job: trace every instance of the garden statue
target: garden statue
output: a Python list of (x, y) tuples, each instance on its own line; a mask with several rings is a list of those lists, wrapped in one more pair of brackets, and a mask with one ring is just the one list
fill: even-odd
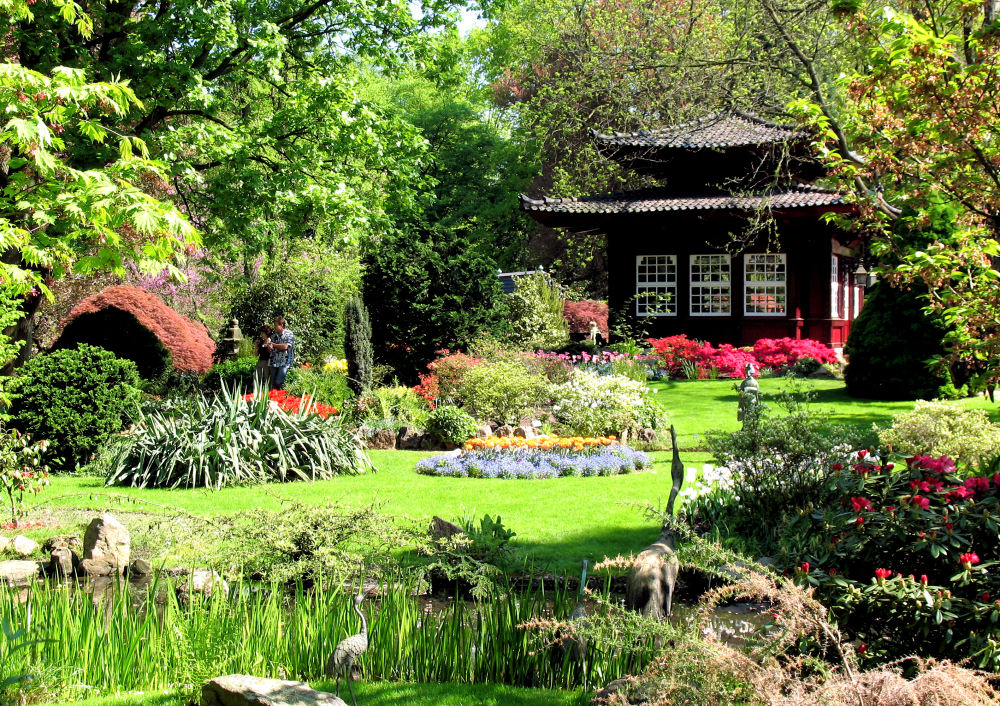
[(220, 343), (221, 355), (221, 360), (236, 360), (239, 356), (240, 343), (243, 339), (242, 333), (239, 326), (237, 318), (232, 318), (225, 336)]
[(673, 528), (673, 507), (684, 480), (684, 466), (680, 459), (675, 430), (671, 425), (672, 457), (671, 473), (672, 485), (659, 538), (638, 555), (627, 578), (626, 591), (626, 603), (631, 609), (640, 611), (643, 616), (662, 621), (671, 614), (673, 593), (679, 569), (679, 562), (674, 549), (675, 540)]
[(598, 343), (599, 331), (599, 327), (595, 321), (589, 321), (589, 340), (596, 344)]
[(342, 675), (347, 682), (353, 705), (357, 706), (352, 686), (352, 668), (356, 659), (366, 652), (368, 645), (368, 627), (364, 613), (360, 610), (360, 605), (365, 597), (363, 588), (360, 594), (353, 598), (353, 607), (361, 619), (362, 629), (360, 633), (346, 638), (338, 644), (328, 662), (326, 670), (327, 675), (336, 677), (337, 696), (339, 697), (339, 683)]
[(739, 385), (738, 418), (745, 426), (748, 420), (752, 418), (756, 409), (759, 405), (759, 383), (754, 377), (754, 369), (752, 363), (747, 363), (744, 368), (746, 377), (743, 382)]

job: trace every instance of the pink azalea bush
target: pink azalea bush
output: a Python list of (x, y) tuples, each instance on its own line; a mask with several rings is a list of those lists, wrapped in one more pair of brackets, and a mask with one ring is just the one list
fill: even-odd
[(699, 378), (709, 378), (713, 370), (721, 377), (744, 379), (746, 363), (752, 364), (756, 372), (763, 368), (786, 369), (802, 358), (810, 358), (820, 363), (837, 363), (836, 353), (826, 345), (811, 339), (760, 339), (751, 347), (738, 348), (728, 344), (721, 344), (717, 347), (709, 343), (692, 340), (683, 334), (647, 341), (661, 359), (663, 368), (673, 377), (681, 376), (685, 369), (696, 371)]
[(827, 346), (813, 339), (794, 339), (786, 337), (777, 339), (763, 338), (758, 340), (753, 347), (753, 354), (761, 366), (776, 369), (789, 368), (801, 358), (808, 357), (820, 363), (831, 364), (838, 362), (835, 352)]

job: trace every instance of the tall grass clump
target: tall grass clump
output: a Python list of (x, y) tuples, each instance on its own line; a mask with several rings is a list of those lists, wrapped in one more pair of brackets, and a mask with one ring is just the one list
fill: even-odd
[[(227, 594), (219, 589), (208, 596), (194, 594), (185, 604), (176, 600), (174, 589), (163, 581), (138, 597), (115, 592), (100, 599), (73, 588), (34, 587), (20, 597), (15, 590), (0, 589), (0, 617), (16, 625), (31, 625), (32, 633), (46, 639), (11, 655), (8, 669), (36, 674), (38, 687), (61, 696), (174, 688), (197, 684), (220, 674), (246, 673), (307, 680), (322, 678), (326, 662), (340, 640), (361, 630), (347, 589), (318, 586), (310, 591), (300, 585), (293, 591), (234, 583)], [(405, 581), (385, 584), (379, 596), (363, 603), (370, 624), (369, 649), (359, 660), (364, 678), (424, 682), (501, 683), (520, 686), (557, 688), (610, 681), (650, 662), (652, 644), (610, 650), (592, 642), (584, 662), (539, 649), (531, 633), (519, 627), (536, 617), (566, 618), (573, 606), (573, 596), (561, 591), (498, 595), (493, 600), (473, 603), (455, 600), (431, 610), (424, 599), (412, 597), (412, 585)]]
[(324, 480), (339, 474), (357, 474), (372, 468), (359, 439), (335, 417), (323, 418), (313, 412), (312, 401), (303, 401), (301, 410), (295, 413), (273, 408), (266, 396), (257, 394), (247, 401), (236, 389), (225, 388), (215, 396), (200, 395), (183, 401), (162, 401), (139, 410), (134, 426), (109, 453), (107, 484), (146, 488), (220, 488), (228, 486), (297, 480)]

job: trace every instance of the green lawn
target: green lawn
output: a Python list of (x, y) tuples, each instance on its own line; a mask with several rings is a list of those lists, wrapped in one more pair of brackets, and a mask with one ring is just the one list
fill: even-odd
[[(491, 684), (461, 684), (397, 683), (381, 682), (369, 684), (356, 681), (353, 686), (355, 694), (363, 706), (483, 706), (582, 706), (589, 703), (589, 697), (578, 691), (527, 689)], [(190, 703), (188, 695), (179, 693), (147, 693), (102, 697), (74, 701), (63, 699), (50, 704), (76, 703), (80, 706), (186, 706)], [(318, 682), (312, 685), (319, 690), (334, 691), (334, 683)], [(342, 684), (341, 697), (350, 705), (350, 695)]]
[[(704, 449), (704, 432), (710, 429), (737, 430), (740, 425), (736, 418), (738, 397), (735, 387), (741, 381), (727, 380), (700, 380), (696, 381), (671, 381), (650, 384), (655, 398), (670, 414), (671, 422), (675, 425), (681, 449)], [(848, 396), (843, 381), (818, 379), (802, 381), (792, 381), (792, 385), (809, 391), (812, 408), (828, 416), (832, 422), (870, 427), (874, 422), (883, 425), (890, 421), (892, 415), (913, 409), (913, 401), (894, 401), (862, 400)], [(761, 400), (772, 405), (783, 389), (794, 389), (785, 378), (766, 378), (760, 380)], [(991, 403), (986, 398), (976, 397), (964, 400), (960, 403), (965, 407), (987, 409), (994, 420), (1000, 419), (1000, 405)], [(683, 458), (701, 462), (704, 457), (685, 454)]]
[[(216, 492), (193, 490), (136, 490), (104, 487), (101, 479), (90, 477), (56, 476), (50, 489), (39, 499), (42, 508), (113, 509), (128, 524), (128, 512), (159, 513), (171, 508), (202, 517), (258, 508), (279, 508), (284, 498), (309, 503), (332, 501), (357, 506), (379, 500), (387, 513), (423, 520), (437, 514), (449, 520), (466, 516), (498, 515), (517, 533), (515, 548), (519, 561), (532, 562), (536, 570), (575, 573), (580, 561), (641, 549), (657, 535), (657, 523), (644, 519), (636, 504), (664, 502), (669, 492), (669, 452), (654, 453), (655, 464), (650, 471), (615, 477), (563, 478), (539, 481), (447, 478), (420, 475), (414, 472), (415, 462), (427, 453), (403, 451), (372, 451), (377, 473), (328, 481), (231, 488)], [(704, 431), (714, 428), (735, 430), (737, 399), (732, 380), (655, 383), (655, 399), (668, 410), (679, 434), (683, 460), (688, 467), (699, 467), (712, 459), (704, 449)], [(847, 397), (841, 381), (818, 380), (808, 382), (815, 399), (811, 404), (834, 421), (868, 426), (888, 421), (894, 413), (912, 408), (913, 402), (885, 402), (857, 400)], [(760, 380), (764, 401), (772, 400), (787, 383), (781, 379)], [(62, 530), (45, 529), (28, 533), (38, 537), (58, 531), (70, 531), (74, 522), (83, 522), (88, 515), (77, 512)], [(988, 408), (996, 416), (998, 408), (979, 398), (962, 404)], [(190, 561), (187, 556), (174, 561)]]

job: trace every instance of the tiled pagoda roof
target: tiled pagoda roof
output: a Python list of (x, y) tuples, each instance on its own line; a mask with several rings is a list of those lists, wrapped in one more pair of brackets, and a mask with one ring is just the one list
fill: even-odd
[(770, 122), (749, 114), (732, 112), (712, 116), (662, 129), (623, 133), (604, 134), (592, 129), (591, 134), (601, 147), (614, 148), (661, 148), (688, 150), (727, 148), (770, 144), (803, 140), (810, 134), (793, 126)]
[(755, 194), (717, 194), (700, 196), (678, 195), (665, 189), (652, 189), (603, 195), (582, 197), (532, 199), (521, 194), (521, 208), (529, 212), (571, 214), (625, 214), (688, 211), (750, 211), (762, 209), (780, 210), (816, 207), (828, 207), (846, 205), (842, 194), (808, 185), (797, 184), (788, 188)]

